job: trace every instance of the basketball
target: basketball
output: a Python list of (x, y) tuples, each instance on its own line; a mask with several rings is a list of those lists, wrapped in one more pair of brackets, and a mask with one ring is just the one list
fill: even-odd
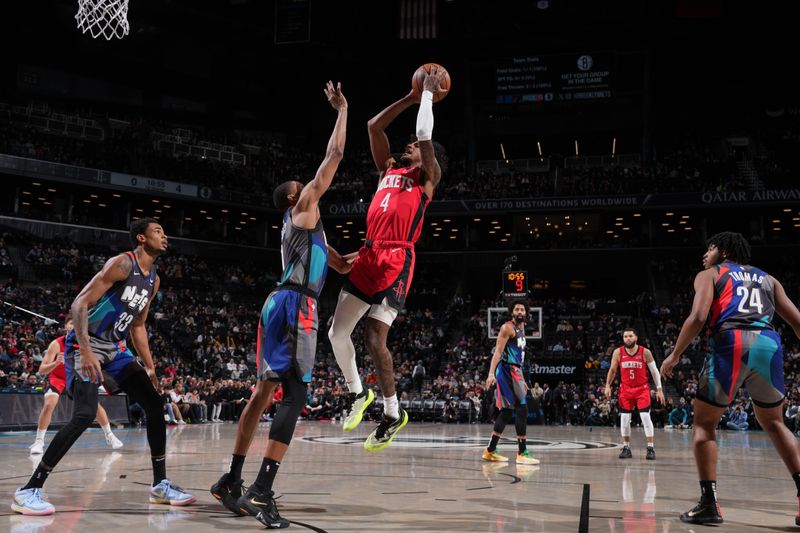
[[(442, 66), (435, 63), (426, 63), (418, 68), (414, 73), (412, 77), (412, 90), (417, 95), (421, 95), (426, 74), (430, 72), (431, 67), (435, 66), (444, 69)], [(451, 85), (451, 79), (449, 73), (445, 68), (445, 75), (440, 86), (440, 90), (435, 93), (433, 97), (433, 103), (437, 102), (443, 99), (449, 92)]]

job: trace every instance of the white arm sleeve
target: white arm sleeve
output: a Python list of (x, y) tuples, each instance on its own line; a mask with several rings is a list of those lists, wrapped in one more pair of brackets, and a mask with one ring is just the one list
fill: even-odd
[(646, 364), (647, 365), (654, 380), (658, 389), (662, 388), (660, 373), (654, 360)]
[(428, 141), (432, 139), (432, 134), (434, 123), (434, 119), (432, 111), (433, 93), (427, 90), (422, 92), (422, 94), (417, 117), (416, 128), (417, 141)]

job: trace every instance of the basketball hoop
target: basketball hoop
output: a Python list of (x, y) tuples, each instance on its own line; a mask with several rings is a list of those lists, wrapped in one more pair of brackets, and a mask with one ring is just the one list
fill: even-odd
[(115, 37), (120, 39), (129, 33), (129, 24), (127, 19), (128, 5), (129, 0), (78, 0), (78, 11), (75, 16), (77, 26), (84, 34), (89, 32), (94, 39), (102, 35), (107, 41)]

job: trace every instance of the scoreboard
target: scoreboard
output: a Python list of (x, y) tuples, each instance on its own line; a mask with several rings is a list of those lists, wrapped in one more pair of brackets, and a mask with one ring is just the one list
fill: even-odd
[(503, 294), (505, 298), (527, 298), (528, 294), (528, 279), (526, 271), (508, 271), (503, 273)]
[(611, 79), (614, 69), (615, 55), (609, 52), (516, 56), (503, 61), (495, 67), (496, 104), (512, 104), (587, 101), (608, 99), (612, 97)]

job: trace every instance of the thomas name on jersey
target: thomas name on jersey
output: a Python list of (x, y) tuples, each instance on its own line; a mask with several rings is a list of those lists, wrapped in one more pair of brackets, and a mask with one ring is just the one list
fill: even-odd
[(383, 177), (378, 187), (378, 191), (389, 188), (399, 188), (404, 189), (407, 191), (412, 191), (416, 181), (412, 177), (395, 174), (388, 174)]
[(729, 273), (730, 277), (737, 281), (744, 282), (750, 282), (758, 284), (763, 284), (764, 276), (749, 272), (741, 272), (731, 271)]
[(121, 299), (123, 303), (127, 302), (130, 309), (135, 309), (140, 313), (145, 307), (149, 300), (148, 296), (149, 292), (147, 289), (143, 289), (137, 295), (135, 286), (127, 286), (122, 294)]

